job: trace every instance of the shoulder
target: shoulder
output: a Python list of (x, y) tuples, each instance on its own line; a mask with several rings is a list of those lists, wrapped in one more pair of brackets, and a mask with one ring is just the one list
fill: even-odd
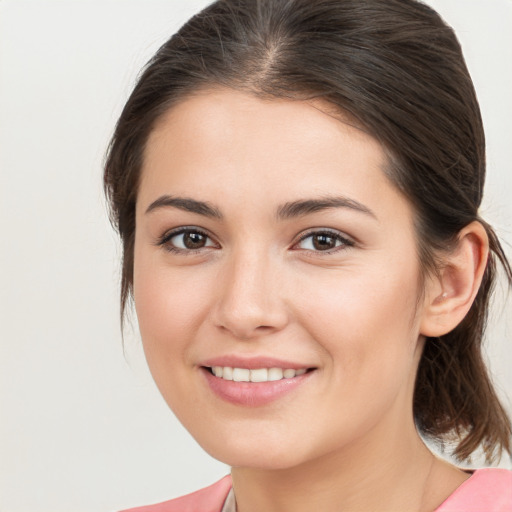
[(512, 471), (494, 468), (478, 469), (449, 497), (443, 503), (435, 512), (512, 512)]
[(187, 495), (168, 501), (152, 505), (134, 508), (121, 512), (221, 512), (225, 500), (232, 486), (231, 479), (229, 475), (212, 485)]

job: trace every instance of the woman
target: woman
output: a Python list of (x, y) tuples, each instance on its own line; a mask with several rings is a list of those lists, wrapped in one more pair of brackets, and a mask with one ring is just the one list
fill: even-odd
[(509, 471), (494, 469), (466, 472), (433, 455), (422, 440), (456, 441), (454, 456), (463, 462), (480, 447), (489, 461), (511, 449), (511, 424), (493, 389), (482, 358), (481, 343), (497, 261), (512, 283), (512, 271), (494, 231), (479, 215), (485, 171), (484, 137), (477, 99), (454, 33), (431, 8), (413, 0), (231, 0), (215, 2), (187, 23), (151, 59), (123, 111), (110, 146), (105, 171), (105, 187), (124, 247), (122, 310), (133, 296), (147, 361), (161, 393), (178, 418), (207, 452), (232, 467), (231, 476), (204, 490), (170, 502), (134, 510), (171, 511), (403, 510), (407, 511), (512, 510), (512, 477)]

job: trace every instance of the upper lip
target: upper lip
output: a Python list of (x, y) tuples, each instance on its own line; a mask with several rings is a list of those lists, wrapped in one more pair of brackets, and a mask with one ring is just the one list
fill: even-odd
[(313, 368), (314, 366), (297, 362), (288, 361), (272, 357), (264, 356), (242, 357), (234, 355), (226, 355), (204, 360), (198, 366), (209, 367), (219, 366), (224, 367), (240, 368), (251, 369), (270, 368), (293, 369), (303, 369)]

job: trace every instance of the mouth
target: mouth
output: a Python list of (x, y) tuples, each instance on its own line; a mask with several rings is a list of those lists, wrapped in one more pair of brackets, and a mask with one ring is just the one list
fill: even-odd
[(256, 368), (252, 369), (226, 366), (214, 366), (210, 367), (203, 367), (216, 377), (226, 381), (260, 383), (279, 381), (285, 379), (291, 379), (305, 374), (314, 370), (314, 368), (296, 368), (298, 369), (273, 367), (269, 368)]
[(202, 373), (210, 390), (219, 398), (236, 406), (255, 407), (267, 405), (295, 392), (312, 380), (317, 368), (283, 368), (278, 366), (264, 367), (254, 367), (260, 365), (253, 365), (252, 369), (236, 366), (223, 366), (213, 365), (200, 367)]

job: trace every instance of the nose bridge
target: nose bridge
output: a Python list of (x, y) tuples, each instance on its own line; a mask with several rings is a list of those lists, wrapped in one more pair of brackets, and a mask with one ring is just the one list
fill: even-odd
[(218, 302), (217, 321), (218, 325), (228, 330), (237, 337), (246, 339), (280, 329), (286, 324), (287, 314), (279, 286), (279, 264), (271, 258), (268, 250), (248, 246), (234, 250), (225, 263), (221, 278), (222, 282), (220, 287), (223, 292)]

